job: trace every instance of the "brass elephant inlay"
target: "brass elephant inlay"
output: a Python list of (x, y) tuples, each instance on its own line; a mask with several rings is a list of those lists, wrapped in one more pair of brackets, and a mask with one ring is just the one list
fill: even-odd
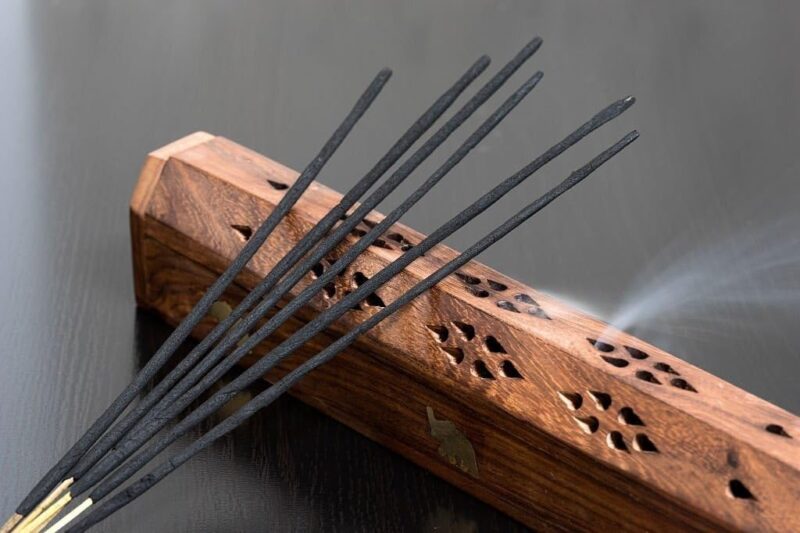
[(448, 420), (441, 419), (437, 419), (432, 408), (427, 406), (427, 414), (431, 436), (440, 443), (438, 450), (440, 455), (448, 460), (452, 465), (456, 466), (465, 472), (477, 478), (479, 477), (478, 468), (474, 449), (471, 443), (463, 433), (457, 429), (454, 423)]

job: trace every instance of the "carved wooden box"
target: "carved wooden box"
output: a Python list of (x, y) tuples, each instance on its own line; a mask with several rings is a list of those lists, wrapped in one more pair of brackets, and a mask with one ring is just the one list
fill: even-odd
[[(614, 331), (608, 344), (595, 342), (608, 326), (479, 263), (473, 263), (371, 331), (346, 352), (307, 377), (293, 392), (300, 399), (538, 530), (800, 530), (800, 420), (789, 413), (634, 337)], [(199, 132), (149, 154), (131, 202), (131, 226), (137, 303), (155, 311), (171, 323), (178, 323), (281, 197), (297, 172), (223, 138)], [(218, 310), (237, 303), (299, 238), (338, 201), (340, 194), (314, 183), (227, 294)], [(405, 245), (419, 242), (424, 235), (398, 224), (314, 299), (306, 309), (251, 357), (256, 357), (401, 254)], [(439, 245), (266, 378), (275, 379), (457, 254)], [(215, 322), (210, 316), (194, 333), (200, 338)], [(311, 272), (293, 295), (314, 279)]]

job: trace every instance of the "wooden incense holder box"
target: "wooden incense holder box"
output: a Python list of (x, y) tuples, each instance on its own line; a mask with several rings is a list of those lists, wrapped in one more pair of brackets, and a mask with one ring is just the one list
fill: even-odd
[[(800, 531), (800, 419), (789, 413), (634, 337), (621, 333), (479, 263), (472, 263), (379, 325), (333, 361), (308, 375), (293, 391), (293, 395), (537, 530), (703, 530)], [(298, 173), (225, 138), (197, 132), (156, 151), (147, 158), (131, 201), (131, 225), (136, 298), (141, 306), (154, 310), (172, 325), (179, 322), (281, 198)], [(225, 296), (225, 303), (234, 306), (341, 197), (320, 183), (312, 185)], [(387, 264), (425, 236), (399, 223), (314, 299), (308, 307), (251, 356), (256, 358)], [(439, 245), (266, 377), (273, 381), (457, 254), (451, 248)], [(210, 316), (194, 333), (201, 338), (216, 322)], [(313, 281), (312, 271), (291, 295)], [(366, 225), (382, 219), (374, 212)]]

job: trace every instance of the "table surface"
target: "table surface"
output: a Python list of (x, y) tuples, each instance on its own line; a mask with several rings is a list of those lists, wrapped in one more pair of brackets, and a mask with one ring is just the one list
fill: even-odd
[[(449, 243), (459, 249), (628, 130), (638, 127), (643, 137), (623, 155), (480, 259), (511, 276), (557, 295), (795, 413), (800, 411), (798, 372), (800, 269), (796, 260), (800, 232), (797, 125), (800, 121), (800, 76), (795, 55), (800, 46), (800, 4), (731, 2), (455, 2), (194, 1), (6, 0), (0, 19), (3, 119), (0, 123), (0, 209), (2, 370), (0, 382), (0, 513), (9, 515), (23, 494), (122, 388), (170, 331), (159, 320), (135, 309), (131, 283), (127, 203), (145, 153), (197, 129), (223, 135), (298, 169), (310, 158), (378, 67), (393, 66), (395, 77), (320, 180), (339, 190), (346, 189), (432, 99), (484, 51), (500, 65), (537, 32), (546, 43), (525, 71), (542, 68), (545, 80), (511, 117), (407, 218), (411, 225), (427, 233), (500, 178), (515, 170), (608, 102), (631, 93), (640, 98), (633, 110), (583, 143)], [(188, 464), (97, 530), (133, 531), (522, 531), (517, 523), (305, 405), (287, 397)], [(419, 176), (386, 203), (394, 206)]]

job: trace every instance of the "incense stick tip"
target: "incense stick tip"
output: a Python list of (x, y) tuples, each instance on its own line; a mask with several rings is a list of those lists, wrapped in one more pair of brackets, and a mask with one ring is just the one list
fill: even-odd
[(623, 112), (632, 106), (636, 102), (636, 98), (632, 95), (630, 95), (618, 101), (617, 105), (618, 105), (620, 109), (620, 113)]

